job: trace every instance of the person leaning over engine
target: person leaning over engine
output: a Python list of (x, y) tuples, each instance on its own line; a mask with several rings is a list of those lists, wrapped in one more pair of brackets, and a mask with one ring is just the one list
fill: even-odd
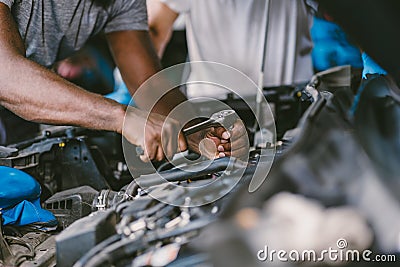
[[(184, 15), (185, 21), (189, 61), (210, 61), (228, 65), (241, 71), (255, 82), (259, 81), (265, 87), (272, 87), (307, 82), (313, 74), (311, 52), (313, 47), (310, 34), (310, 30), (312, 23), (312, 11), (316, 8), (316, 4), (310, 0), (205, 0), (147, 0), (148, 7), (150, 35), (160, 58), (170, 38), (173, 25), (179, 15)], [(203, 97), (218, 97), (225, 98), (228, 91), (222, 88), (208, 87), (188, 84), (187, 89), (188, 98)], [(213, 77), (219, 73), (211, 68), (203, 69), (192, 66), (188, 80), (196, 81), (206, 77)], [(250, 90), (245, 84), (241, 85), (237, 84), (237, 91), (243, 96), (250, 96), (255, 95), (255, 90)], [(263, 63), (265, 67), (263, 77), (259, 74)], [(266, 54), (262, 63), (264, 50)]]
[[(115, 61), (132, 95), (145, 80), (160, 70), (160, 65), (150, 41), (148, 33), (146, 0), (71, 0), (67, 1), (51, 0), (44, 1), (24, 0), (0, 0), (0, 17), (2, 22), (0, 26), (0, 104), (25, 119), (42, 123), (70, 125), (75, 125), (92, 129), (113, 131), (121, 133), (126, 107), (99, 95), (88, 92), (68, 82), (56, 74), (49, 70), (53, 63), (70, 55), (81, 48), (89, 38), (99, 33), (104, 32)], [(179, 121), (162, 116), (168, 114), (172, 108), (187, 99), (178, 90), (174, 90), (157, 103), (147, 120), (147, 112), (132, 108), (133, 112), (127, 113), (127, 119), (135, 123), (124, 128), (124, 135), (131, 143), (144, 147), (149, 160), (161, 160), (166, 156), (171, 156), (177, 151), (178, 143), (181, 150), (185, 150), (187, 146), (186, 140), (179, 131)], [(201, 135), (194, 135), (188, 142), (195, 150)], [(208, 132), (208, 136), (221, 138), (223, 131)], [(172, 137), (168, 140), (161, 140), (161, 134)], [(146, 137), (141, 133), (146, 126)], [(136, 100), (140, 108), (140, 98)], [(166, 149), (163, 154), (162, 146)]]

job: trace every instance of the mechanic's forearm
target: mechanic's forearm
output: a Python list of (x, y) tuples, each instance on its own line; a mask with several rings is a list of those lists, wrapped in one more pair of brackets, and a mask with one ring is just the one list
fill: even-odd
[(161, 70), (161, 66), (150, 40), (148, 32), (144, 31), (123, 31), (121, 32), (115, 32), (107, 34), (107, 38), (116, 63), (127, 86), (136, 103), (141, 110), (152, 111), (164, 115), (168, 115), (173, 108), (187, 99), (180, 91), (176, 89), (169, 92), (158, 102), (159, 97), (165, 93), (165, 90), (169, 89), (168, 82), (168, 77), (159, 74), (156, 79), (152, 79), (150, 84), (148, 83), (137, 93), (138, 88), (149, 78)]
[(44, 123), (52, 124), (75, 125), (94, 129), (115, 131), (120, 133), (122, 129), (125, 107), (111, 100), (108, 100), (99, 95), (88, 92), (68, 82), (52, 72), (27, 59), (22, 56), (13, 54), (7, 55), (3, 54), (2, 62), (0, 66), (0, 104), (20, 116), (28, 120)]
[(170, 37), (170, 36), (165, 37), (160, 34), (155, 28), (149, 28), (149, 32), (151, 40), (159, 58), (162, 59), (165, 49), (169, 41)]
[(168, 43), (172, 35), (173, 25), (179, 14), (172, 10), (164, 3), (159, 0), (147, 0), (148, 19), (149, 25), (149, 30), (150, 36), (155, 48), (159, 58), (161, 58)]
[(121, 132), (124, 115), (124, 107), (112, 101), (104, 99), (100, 96), (89, 93), (70, 83), (50, 71), (31, 61), (25, 58), (25, 47), (9, 8), (5, 4), (0, 3), (0, 47), (0, 104), (24, 118), (29, 120), (46, 123), (75, 125), (102, 130), (109, 130)]

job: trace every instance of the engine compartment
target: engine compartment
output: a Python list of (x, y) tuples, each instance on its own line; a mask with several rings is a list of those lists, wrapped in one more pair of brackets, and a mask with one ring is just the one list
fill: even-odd
[[(398, 230), (396, 220), (387, 221), (385, 208), (391, 206), (391, 216), (395, 217), (400, 210), (379, 169), (379, 165), (370, 155), (366, 154), (355, 133), (353, 123), (348, 116), (355, 85), (351, 83), (351, 72), (349, 68), (341, 68), (318, 74), (306, 85), (281, 88), (269, 88), (264, 90), (264, 95), (275, 107), (275, 117), (277, 125), (277, 142), (259, 143), (253, 140), (253, 146), (247, 162), (232, 158), (208, 160), (189, 153), (174, 160), (174, 164), (164, 163), (156, 165), (157, 174), (138, 160), (135, 169), (129, 169), (124, 159), (121, 147), (121, 137), (115, 134), (94, 132), (74, 127), (53, 127), (46, 129), (36, 138), (1, 149), (0, 165), (21, 169), (33, 176), (42, 185), (42, 206), (52, 212), (58, 220), (58, 229), (46, 232), (24, 227), (3, 226), (4, 235), (0, 237), (1, 260), (7, 264), (22, 266), (203, 266), (259, 266), (253, 247), (249, 245), (256, 235), (263, 236), (267, 242), (272, 234), (263, 228), (265, 211), (262, 207), (280, 192), (295, 194), (317, 201), (324, 209), (347, 206), (359, 211), (373, 229), (374, 239), (368, 246), (378, 252), (395, 253), (396, 242), (392, 238)], [(259, 166), (273, 165), (267, 179), (255, 193), (249, 193), (248, 188)], [(229, 98), (225, 102), (233, 108), (247, 125), (253, 125), (254, 118), (247, 116), (246, 109), (240, 101)], [(365, 262), (352, 262), (345, 265), (366, 266)], [(374, 202), (376, 195), (393, 197), (382, 198), (380, 203)], [(290, 245), (291, 241), (282, 238), (281, 242)], [(165, 179), (164, 183), (159, 182), (159, 175)], [(192, 162), (182, 161), (183, 156)]]

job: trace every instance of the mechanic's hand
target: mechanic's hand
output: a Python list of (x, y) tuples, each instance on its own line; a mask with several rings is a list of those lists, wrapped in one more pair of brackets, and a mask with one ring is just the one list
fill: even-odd
[(180, 151), (185, 151), (187, 148), (186, 140), (182, 132), (180, 132), (180, 124), (176, 120), (154, 113), (147, 114), (149, 113), (130, 107), (129, 107), (126, 114), (124, 123), (123, 134), (127, 140), (133, 144), (140, 146), (144, 149), (144, 154), (140, 156), (141, 160), (147, 162), (151, 160), (161, 161), (166, 157), (171, 160), (174, 154)]
[(248, 154), (249, 150), (249, 142), (245, 125), (243, 123), (241, 120), (237, 120), (233, 126), (229, 131), (223, 127), (213, 127), (209, 129), (192, 135), (188, 137), (188, 143), (190, 148), (195, 151), (211, 159), (223, 157), (228, 156), (232, 156), (238, 158), (243, 158)]

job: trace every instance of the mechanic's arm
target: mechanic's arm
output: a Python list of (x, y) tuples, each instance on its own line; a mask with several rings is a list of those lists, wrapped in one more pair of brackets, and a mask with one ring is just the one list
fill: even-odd
[[(116, 63), (120, 70), (122, 76), (130, 92), (135, 97), (135, 103), (142, 109), (167, 116), (179, 104), (187, 100), (177, 87), (166, 94), (154, 105), (153, 101), (148, 99), (154, 99), (154, 90), (156, 95), (162, 93), (159, 89), (167, 87), (160, 83), (160, 88), (148, 87), (143, 91), (135, 95), (135, 93), (139, 86), (151, 76), (155, 74), (160, 68), (159, 61), (151, 44), (148, 32), (144, 31), (121, 31), (107, 34), (107, 38)], [(203, 131), (190, 135), (187, 141), (190, 148), (196, 152), (201, 152), (199, 146), (201, 140), (206, 137), (214, 141), (215, 147), (211, 153), (218, 157), (228, 155), (241, 156), (247, 152), (244, 148), (248, 140), (244, 140), (246, 132), (242, 127), (234, 127), (233, 131), (229, 135), (223, 127), (214, 128), (209, 131)], [(196, 118), (194, 108), (185, 110), (185, 114), (181, 114), (184, 119), (186, 117)], [(234, 141), (239, 144), (234, 146), (230, 141)], [(159, 81), (159, 83), (168, 82), (167, 79)], [(183, 120), (179, 117), (173, 117), (179, 121)], [(192, 110), (193, 114), (186, 114)], [(206, 154), (211, 158), (210, 154)], [(185, 150), (180, 147), (182, 151)], [(180, 114), (174, 114), (179, 116)]]
[[(160, 64), (151, 42), (147, 31), (121, 31), (108, 33), (106, 36), (116, 64), (120, 71), (124, 81), (128, 88), (136, 103), (140, 109), (154, 112), (167, 116), (175, 106), (187, 100), (180, 90), (176, 88), (170, 91), (156, 103), (152, 103), (157, 95), (163, 95), (165, 86), (164, 82), (168, 82), (167, 79), (159, 81), (157, 88), (148, 88), (135, 95), (137, 90), (147, 79), (161, 70)], [(151, 107), (155, 104), (154, 108)]]
[[(121, 134), (126, 107), (106, 98), (83, 90), (43, 67), (25, 58), (25, 48), (9, 8), (4, 4), (0, 2), (0, 104), (20, 116), (28, 120), (45, 123), (53, 124), (76, 125), (93, 129), (115, 131)], [(179, 123), (171, 121), (166, 129), (162, 128), (165, 118), (153, 115), (146, 121), (146, 114), (136, 109), (131, 109), (127, 117), (135, 122), (136, 126), (125, 130), (125, 136), (133, 144), (144, 146), (145, 141), (159, 146), (161, 138), (161, 129), (169, 131), (168, 136), (178, 136), (178, 131), (174, 129)], [(158, 146), (151, 146), (148, 151), (148, 155), (158, 155)], [(146, 125), (146, 141), (142, 132)], [(170, 155), (177, 151), (175, 147), (175, 151), (167, 151)]]
[[(106, 35), (114, 60), (120, 71), (124, 81), (139, 108), (143, 110), (149, 111), (163, 115), (168, 116), (175, 107), (187, 99), (178, 88), (169, 91), (168, 93), (164, 94), (164, 87), (166, 91), (167, 87), (165, 83), (169, 82), (160, 75), (160, 79), (157, 80), (158, 85), (146, 86), (146, 88), (141, 88), (139, 93), (135, 94), (139, 87), (144, 82), (150, 77), (158, 72), (161, 68), (158, 58), (152, 45), (147, 31), (132, 31), (125, 31), (111, 32)], [(204, 132), (190, 137), (187, 141), (189, 145), (194, 151), (199, 152), (198, 145), (204, 136)], [(193, 109), (189, 109), (194, 114), (182, 114), (181, 118), (178, 113), (174, 118), (181, 122), (187, 116), (194, 118), (197, 116)], [(187, 146), (181, 147), (181, 140), (179, 146), (180, 151), (184, 151)], [(157, 101), (161, 95), (165, 95), (158, 101)]]
[(148, 19), (150, 36), (159, 57), (161, 58), (168, 43), (171, 37), (173, 29), (173, 25), (179, 14), (172, 10), (166, 5), (159, 0), (147, 0)]
[(57, 75), (43, 67), (25, 58), (25, 48), (8, 7), (1, 3), (0, 6), (0, 16), (2, 23), (0, 23), (0, 70), (0, 104), (24, 118), (28, 120), (46, 123), (79, 125), (90, 128), (120, 131), (125, 110), (123, 106), (118, 105), (111, 101), (104, 100), (101, 96), (89, 93), (69, 83)]

